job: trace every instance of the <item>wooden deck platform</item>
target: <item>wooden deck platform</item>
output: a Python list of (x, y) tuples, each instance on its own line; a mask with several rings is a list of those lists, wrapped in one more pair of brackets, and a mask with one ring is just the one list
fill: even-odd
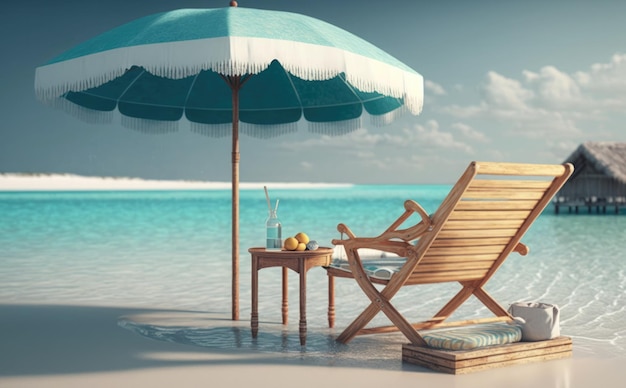
[(426, 367), (437, 371), (454, 374), (464, 374), (499, 367), (571, 357), (572, 353), (572, 341), (570, 337), (561, 336), (551, 340), (532, 342), (520, 342), (496, 346), (492, 346), (471, 350), (452, 351), (435, 349), (408, 344), (402, 346), (402, 360), (406, 362)]

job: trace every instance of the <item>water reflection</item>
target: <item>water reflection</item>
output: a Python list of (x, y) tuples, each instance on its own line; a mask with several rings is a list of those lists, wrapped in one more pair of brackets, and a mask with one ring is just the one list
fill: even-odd
[(361, 337), (347, 345), (335, 341), (336, 333), (334, 329), (312, 327), (308, 329), (306, 345), (301, 347), (297, 326), (290, 327), (277, 323), (263, 322), (260, 326), (257, 338), (252, 338), (248, 321), (229, 321), (224, 318), (226, 314), (171, 312), (173, 313), (145, 314), (119, 318), (118, 325), (142, 336), (156, 340), (202, 347), (218, 351), (242, 350), (252, 352), (272, 353), (290, 360), (300, 359), (311, 365), (362, 367), (381, 368), (393, 370), (415, 369), (401, 363), (401, 345), (407, 341), (401, 334), (397, 333)]

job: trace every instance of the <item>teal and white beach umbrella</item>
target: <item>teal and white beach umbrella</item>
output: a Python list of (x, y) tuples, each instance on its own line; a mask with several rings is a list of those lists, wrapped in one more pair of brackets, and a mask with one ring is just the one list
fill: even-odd
[(375, 46), (342, 29), (325, 22), (299, 14), (236, 7), (237, 3), (231, 0), (231, 6), (218, 9), (184, 9), (147, 16), (108, 31), (61, 54), (36, 69), (35, 80), (36, 95), (44, 103), (63, 109), (87, 122), (108, 123), (119, 117), (123, 126), (148, 132), (176, 131), (184, 122), (191, 130), (210, 136), (232, 136), (232, 271), (233, 319), (239, 319), (239, 133), (265, 138), (296, 131), (300, 121), (306, 122), (310, 131), (328, 134), (343, 134), (359, 128), (363, 117), (368, 117), (376, 124), (384, 124), (392, 121), (401, 112), (420, 113), (423, 103), (423, 77), (415, 71)]

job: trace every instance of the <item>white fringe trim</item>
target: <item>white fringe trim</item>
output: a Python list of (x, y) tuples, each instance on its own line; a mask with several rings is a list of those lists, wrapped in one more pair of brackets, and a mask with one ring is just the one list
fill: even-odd
[[(294, 133), (298, 131), (298, 122), (294, 123), (271, 125), (262, 125), (239, 122), (239, 134), (261, 139), (268, 139), (277, 137), (288, 134)], [(209, 137), (218, 138), (232, 136), (232, 123), (212, 125), (196, 123), (191, 123), (191, 131)]]
[(131, 117), (122, 115), (121, 118), (121, 125), (126, 128), (148, 134), (167, 134), (177, 132), (179, 127), (180, 121), (167, 121), (151, 120)]
[(409, 112), (407, 108), (403, 105), (397, 109), (382, 115), (368, 115), (370, 119), (370, 123), (376, 127), (380, 127), (387, 126), (401, 117), (405, 116)]
[(355, 131), (362, 127), (362, 121), (359, 117), (355, 119), (335, 122), (307, 122), (307, 127), (309, 132), (323, 135), (334, 136), (339, 136), (347, 134)]
[(240, 123), (240, 133), (245, 135), (259, 139), (269, 139), (277, 137), (288, 134), (294, 133), (298, 131), (298, 123), (296, 122), (294, 123), (290, 123), (274, 125), (261, 125), (245, 123)]
[(232, 123), (211, 125), (192, 122), (190, 122), (190, 130), (195, 133), (206, 136), (214, 138), (221, 138), (229, 136), (232, 136)]
[(88, 124), (111, 124), (116, 115), (120, 115), (117, 109), (113, 111), (101, 111), (89, 109), (73, 103), (64, 98), (60, 97), (55, 99), (45, 100), (42, 101), (45, 105), (64, 112), (81, 121)]
[(377, 92), (397, 98), (402, 98), (408, 111), (415, 115), (421, 112), (423, 105), (423, 77), (416, 72), (374, 59), (336, 48), (298, 42), (262, 38), (224, 37), (126, 47), (92, 54), (69, 60), (37, 67), (35, 77), (35, 93), (40, 100), (45, 101), (54, 99), (69, 91), (81, 91), (98, 86), (120, 76), (133, 65), (142, 66), (154, 75), (177, 79), (197, 74), (203, 70), (213, 70), (224, 75), (256, 74), (266, 69), (273, 60), (278, 60), (289, 73), (306, 80), (326, 80), (344, 72), (347, 81), (360, 90), (367, 92)]
[[(167, 134), (176, 132), (188, 125), (190, 131), (205, 136), (216, 138), (232, 136), (232, 123), (217, 124), (213, 125), (191, 122), (184, 118), (177, 121), (163, 121), (135, 118), (122, 115), (118, 109), (111, 111), (98, 111), (84, 108), (69, 101), (64, 98), (43, 101), (46, 105), (65, 112), (83, 122), (90, 124), (113, 124), (117, 117), (121, 126), (147, 134)], [(240, 134), (260, 139), (268, 139), (298, 132), (301, 126), (305, 126), (309, 132), (319, 134), (333, 136), (339, 136), (350, 133), (363, 127), (363, 122), (368, 122), (372, 125), (378, 127), (385, 126), (407, 113), (407, 109), (402, 107), (383, 115), (371, 115), (364, 110), (361, 117), (349, 120), (330, 122), (310, 122), (302, 118), (298, 122), (272, 125), (264, 125), (239, 122)]]

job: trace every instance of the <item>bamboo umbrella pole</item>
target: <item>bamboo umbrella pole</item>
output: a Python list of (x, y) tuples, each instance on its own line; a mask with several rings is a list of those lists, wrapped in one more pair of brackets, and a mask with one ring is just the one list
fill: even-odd
[(250, 78), (250, 74), (242, 76), (225, 76), (223, 77), (231, 89), (232, 101), (232, 177), (231, 181), (232, 189), (232, 274), (232, 320), (239, 320), (239, 256), (240, 252), (239, 239), (239, 218), (240, 214), (239, 209), (239, 168), (240, 160), (239, 137), (239, 92), (244, 83)]
[(239, 139), (239, 90), (241, 86), (241, 76), (229, 77), (232, 94), (232, 175), (231, 183), (232, 185), (232, 248), (232, 320), (239, 320), (239, 164), (240, 160)]

